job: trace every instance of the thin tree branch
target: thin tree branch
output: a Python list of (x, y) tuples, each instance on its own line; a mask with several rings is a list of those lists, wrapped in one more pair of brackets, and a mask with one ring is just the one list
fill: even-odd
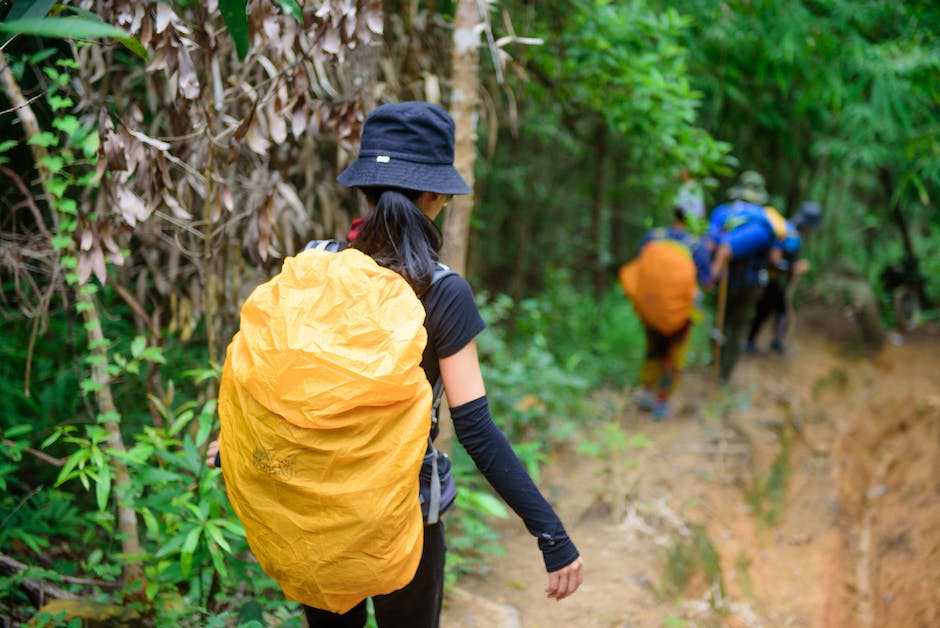
[(154, 337), (158, 339), (161, 337), (160, 331), (134, 296), (125, 288), (116, 282), (112, 282), (113, 287), (135, 313), (140, 318), (143, 320)]
[[(29, 447), (22, 450), (43, 461), (58, 467), (62, 467), (65, 463), (64, 459), (57, 458), (45, 453), (46, 452)], [(3, 444), (9, 447), (18, 447), (17, 443), (7, 439), (3, 440)]]
[[(83, 578), (58, 574), (55, 576), (63, 582), (74, 584), (89, 586), (97, 586), (115, 589), (121, 587), (120, 583), (101, 580), (97, 579)], [(15, 573), (31, 567), (6, 555), (0, 554), (0, 569), (10, 573)], [(59, 590), (63, 595), (54, 595), (53, 597), (72, 599), (79, 599), (73, 594)], [(50, 586), (51, 585), (45, 584), (47, 594), (51, 593)], [(54, 591), (56, 587), (51, 587)]]
[[(10, 178), (23, 195), (24, 199), (23, 203), (29, 208), (32, 213), (38, 229), (47, 240), (51, 242), (52, 236), (46, 226), (40, 210), (36, 204), (30, 191), (17, 173), (4, 166), (0, 165), (0, 172)], [(0, 112), (1, 116), (5, 112)]]

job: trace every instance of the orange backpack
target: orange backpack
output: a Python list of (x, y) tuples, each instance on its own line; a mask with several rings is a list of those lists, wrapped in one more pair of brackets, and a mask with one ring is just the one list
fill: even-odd
[(241, 309), (240, 329), (228, 347), (219, 396), (222, 467), (229, 499), (244, 527), (248, 543), (265, 572), (277, 582), (288, 597), (313, 607), (343, 613), (367, 597), (399, 590), (413, 579), (421, 556), (424, 527), (419, 499), (419, 472), (426, 451), (431, 424), (432, 390), (420, 365), (427, 337), (423, 322), (425, 313), (421, 302), (404, 279), (355, 249), (341, 251), (309, 250), (287, 259), (280, 273), (254, 290)]
[(637, 313), (646, 324), (663, 334), (669, 335), (678, 331), (689, 321), (697, 293), (696, 270), (690, 250), (683, 243), (670, 239), (657, 239), (645, 244), (636, 258), (621, 267), (618, 274), (624, 292), (631, 300)]

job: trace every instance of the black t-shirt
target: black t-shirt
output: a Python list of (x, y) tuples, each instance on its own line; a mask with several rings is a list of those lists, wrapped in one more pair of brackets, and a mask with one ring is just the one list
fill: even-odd
[(434, 283), (421, 299), (426, 315), (424, 325), (428, 334), (428, 340), (421, 363), (429, 382), (433, 385), (440, 375), (439, 360), (454, 355), (465, 346), (486, 327), (476, 306), (470, 286), (463, 277), (453, 273)]

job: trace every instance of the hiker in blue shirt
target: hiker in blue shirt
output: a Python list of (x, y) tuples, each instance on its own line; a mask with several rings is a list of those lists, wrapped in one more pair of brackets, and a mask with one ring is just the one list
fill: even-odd
[(750, 353), (757, 353), (756, 340), (761, 328), (768, 318), (774, 317), (773, 335), (769, 348), (784, 355), (787, 349), (784, 343), (784, 333), (792, 317), (789, 311), (789, 291), (795, 279), (809, 270), (809, 263), (800, 257), (803, 238), (809, 231), (817, 228), (821, 220), (821, 206), (813, 201), (804, 201), (795, 215), (787, 221), (788, 233), (779, 246), (780, 255), (772, 256), (768, 271), (768, 282), (757, 303), (748, 334), (745, 350)]
[(744, 171), (728, 192), (729, 202), (715, 207), (709, 219), (708, 237), (714, 249), (711, 270), (712, 275), (717, 281), (726, 272), (726, 290), (719, 290), (719, 298), (724, 298), (724, 319), (720, 335), (719, 379), (722, 384), (728, 382), (739, 358), (749, 317), (766, 281), (766, 268), (769, 253), (782, 234), (775, 218), (783, 219), (774, 210), (771, 214), (765, 206), (768, 198), (762, 174), (752, 171)]

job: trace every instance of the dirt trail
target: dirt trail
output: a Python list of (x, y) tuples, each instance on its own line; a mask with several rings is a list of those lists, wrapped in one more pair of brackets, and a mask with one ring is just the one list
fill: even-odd
[[(705, 373), (689, 373), (679, 393), (677, 416), (657, 424), (615, 396), (608, 402), (623, 405), (619, 423), (626, 438), (642, 433), (653, 443), (647, 448), (630, 447), (598, 459), (561, 451), (546, 469), (541, 483), (562, 515), (585, 560), (585, 584), (575, 596), (559, 603), (547, 600), (542, 591), (546, 578), (535, 543), (515, 517), (498, 524), (508, 553), (483, 576), (464, 579), (446, 600), (444, 627), (687, 626), (940, 627), (940, 335), (936, 330), (919, 332), (872, 355), (849, 357), (835, 343), (846, 324), (837, 313), (807, 310), (787, 358), (771, 355), (745, 356), (736, 373), (733, 393), (713, 394)], [(689, 573), (681, 592), (668, 589)]]

